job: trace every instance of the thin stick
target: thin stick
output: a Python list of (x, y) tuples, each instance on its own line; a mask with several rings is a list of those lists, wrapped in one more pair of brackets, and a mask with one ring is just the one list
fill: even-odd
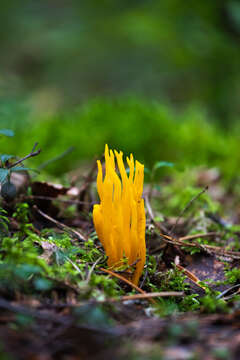
[(172, 244), (176, 245), (185, 246), (196, 247), (209, 253), (213, 253), (217, 255), (230, 257), (236, 259), (240, 259), (240, 252), (236, 251), (228, 250), (226, 250), (223, 248), (216, 246), (209, 245), (197, 243), (183, 242), (161, 233), (161, 234), (158, 235), (165, 241)]
[[(99, 269), (104, 272), (121, 280), (129, 285), (140, 293), (146, 295), (147, 293), (127, 279), (116, 273), (111, 271), (111, 270), (106, 269), (102, 268)], [(150, 297), (149, 300), (150, 301), (155, 304), (157, 303), (152, 299)]]
[(41, 151), (41, 149), (40, 149), (36, 151), (35, 150), (38, 144), (39, 143), (35, 143), (30, 154), (29, 154), (22, 158), (18, 160), (14, 163), (9, 165), (8, 167), (9, 169), (12, 168), (26, 160), (26, 159), (39, 155)]
[[(190, 235), (182, 237), (181, 236), (178, 240), (174, 238), (164, 234), (158, 234), (161, 236), (165, 238), (166, 239), (176, 241), (180, 241), (185, 242), (181, 245), (186, 245), (186, 240), (193, 240), (197, 238), (203, 238), (212, 236), (216, 236), (220, 234), (216, 232), (210, 232), (208, 233), (203, 233), (205, 234), (197, 233), (199, 234)], [(162, 250), (162, 245), (158, 247), (154, 249), (153, 248), (152, 254), (157, 252), (160, 250)], [(196, 243), (192, 243), (192, 246), (196, 246)]]
[(41, 170), (53, 162), (54, 162), (61, 159), (65, 156), (72, 152), (75, 148), (72, 146), (70, 147), (61, 154), (49, 160), (48, 160), (40, 165), (38, 168), (38, 170)]
[[(238, 293), (239, 293), (240, 284), (235, 284), (237, 285), (234, 285), (220, 293), (216, 298), (217, 299), (219, 299), (223, 297), (224, 299), (225, 300), (226, 300), (234, 296)], [(223, 295), (225, 295), (231, 291), (231, 290), (235, 290), (233, 289), (239, 289), (236, 292), (226, 297)]]
[(183, 215), (189, 208), (193, 203), (196, 199), (197, 199), (204, 193), (208, 190), (208, 184), (204, 189), (190, 200), (180, 213), (175, 223), (170, 231), (170, 234), (173, 234), (175, 229), (176, 228), (178, 224), (180, 219)]
[(58, 227), (70, 233), (75, 237), (82, 241), (87, 241), (87, 240), (86, 236), (78, 231), (74, 230), (68, 226), (64, 224), (61, 223), (50, 216), (46, 214), (42, 211), (35, 205), (32, 207), (42, 216), (53, 223)]
[(179, 238), (180, 241), (191, 240), (198, 238), (210, 237), (219, 235), (219, 233), (217, 232), (209, 232), (207, 233), (201, 234), (201, 233), (190, 235), (184, 236)]
[(201, 280), (197, 277), (191, 272), (183, 267), (179, 264), (175, 264), (176, 267), (183, 272), (183, 274), (187, 276), (189, 280), (190, 280), (196, 285), (201, 288), (205, 291), (206, 288), (204, 286), (200, 285)]
[(169, 292), (156, 292), (152, 293), (138, 294), (122, 296), (119, 298), (114, 298), (106, 299), (106, 301), (115, 302), (120, 301), (133, 300), (144, 299), (148, 299), (158, 297), (169, 297), (171, 296), (176, 297), (180, 296), (179, 297), (184, 295), (184, 292), (177, 292), (171, 291)]

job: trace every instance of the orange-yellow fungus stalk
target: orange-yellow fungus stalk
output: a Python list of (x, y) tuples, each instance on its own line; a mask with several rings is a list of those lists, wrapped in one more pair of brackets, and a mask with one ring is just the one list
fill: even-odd
[[(93, 214), (93, 218), (94, 224), (98, 237), (101, 242), (108, 257), (108, 266), (114, 269), (118, 268), (123, 262), (123, 258), (126, 258), (129, 266), (135, 269), (132, 275), (129, 275), (133, 283), (137, 285), (143, 270), (146, 255), (145, 234), (145, 229), (146, 221), (144, 207), (144, 201), (142, 198), (144, 175), (144, 165), (133, 159), (132, 153), (127, 160), (129, 168), (129, 174), (126, 172), (123, 160), (123, 153), (115, 151), (109, 150), (107, 144), (105, 147), (105, 175), (104, 180), (101, 162), (97, 161), (98, 168), (97, 183), (97, 188), (100, 200), (100, 204), (94, 205)], [(115, 165), (118, 166), (119, 173), (116, 172)]]

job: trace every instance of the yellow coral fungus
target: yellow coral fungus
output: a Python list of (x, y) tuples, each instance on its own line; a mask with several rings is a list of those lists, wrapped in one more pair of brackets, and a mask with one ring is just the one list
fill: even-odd
[[(94, 224), (98, 237), (101, 242), (108, 257), (108, 266), (116, 269), (119, 265), (123, 264), (123, 258), (127, 258), (127, 264), (135, 269), (133, 274), (129, 275), (133, 283), (137, 284), (142, 273), (145, 262), (146, 253), (145, 238), (145, 220), (144, 201), (142, 198), (144, 174), (144, 166), (136, 160), (135, 165), (132, 153), (127, 160), (129, 168), (129, 174), (126, 172), (123, 160), (123, 153), (115, 151), (109, 150), (107, 144), (105, 147), (105, 176), (103, 181), (103, 174), (101, 162), (97, 161), (98, 168), (97, 183), (97, 188), (100, 200), (100, 204), (94, 205), (93, 214), (93, 218)], [(115, 169), (115, 159), (118, 166), (119, 176)]]

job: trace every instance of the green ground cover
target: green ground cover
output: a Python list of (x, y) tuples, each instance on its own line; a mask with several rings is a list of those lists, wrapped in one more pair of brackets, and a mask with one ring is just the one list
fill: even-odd
[[(38, 142), (42, 150), (40, 154), (26, 161), (26, 166), (37, 169), (50, 160), (58, 157), (38, 174), (32, 173), (32, 183), (37, 180), (43, 181), (45, 190), (44, 196), (51, 194), (51, 185), (45, 185), (49, 180), (71, 186), (74, 168), (80, 176), (73, 184), (83, 190), (75, 199), (68, 195), (52, 200), (46, 199), (41, 203), (30, 185), (20, 194), (11, 198), (2, 195), (0, 213), (0, 307), (6, 307), (18, 314), (6, 325), (18, 334), (22, 331), (37, 330), (42, 326), (36, 319), (42, 316), (41, 310), (67, 308), (70, 312), (69, 319), (77, 322), (77, 326), (92, 327), (103, 333), (108, 325), (114, 332), (120, 326), (128, 326), (130, 320), (154, 318), (162, 319), (168, 316), (178, 316), (191, 313), (200, 317), (204, 314), (233, 314), (240, 305), (239, 288), (240, 270), (237, 262), (240, 257), (239, 234), (240, 229), (239, 204), (240, 199), (238, 137), (237, 130), (230, 133), (208, 121), (207, 115), (194, 108), (179, 112), (171, 110), (168, 106), (153, 102), (122, 98), (117, 100), (95, 100), (73, 111), (49, 118), (33, 118), (30, 112), (16, 108), (7, 113), (1, 125), (15, 131), (15, 137), (1, 136), (2, 154), (23, 156), (30, 152), (34, 143)], [(95, 178), (96, 171), (90, 181), (85, 178), (96, 158), (101, 158), (105, 143), (127, 154), (131, 151), (136, 158), (145, 164), (145, 186), (144, 191), (147, 219), (146, 235), (147, 259), (140, 285), (145, 292), (181, 292), (181, 296), (158, 297), (154, 304), (144, 301), (123, 302), (125, 296), (136, 296), (136, 291), (121, 281), (105, 273), (102, 269), (107, 267), (107, 259), (92, 224), (92, 204), (97, 201)], [(27, 302), (37, 302), (37, 312), (20, 308), (12, 308), (12, 301), (23, 305)], [(175, 342), (180, 341), (179, 325), (168, 329)], [(9, 167), (6, 156), (1, 156), (1, 176)], [(135, 359), (131, 349), (132, 343), (124, 340), (125, 353)], [(171, 244), (162, 236), (162, 232), (173, 237)], [(75, 150), (64, 156), (59, 156), (73, 145)], [(48, 215), (62, 224), (61, 228), (46, 217)], [(84, 239), (75, 234), (71, 229), (84, 233)], [(61, 318), (62, 314), (54, 310), (54, 316)], [(154, 343), (149, 351), (150, 360), (154, 349)], [(198, 280), (191, 281), (191, 274), (195, 274)], [(80, 207), (74, 200), (84, 200)], [(163, 343), (162, 351), (171, 345)], [(178, 267), (178, 258), (184, 269)], [(186, 236), (191, 238), (176, 242)], [(121, 267), (119, 274), (127, 270)], [(40, 189), (37, 195), (42, 195), (39, 183)]]
[(166, 161), (174, 163), (176, 168), (180, 170), (188, 167), (197, 166), (217, 167), (227, 179), (237, 175), (238, 165), (240, 161), (240, 155), (238, 150), (239, 134), (237, 126), (227, 131), (216, 125), (205, 112), (198, 108), (190, 107), (182, 111), (177, 111), (166, 105), (156, 102), (144, 101), (140, 99), (122, 98), (123, 99), (107, 100), (102, 99), (91, 101), (74, 110), (50, 117), (44, 118), (38, 118), (36, 114), (32, 115), (30, 109), (17, 106), (2, 106), (2, 112), (1, 128), (6, 127), (16, 131), (16, 139), (2, 139), (2, 147), (7, 148), (9, 153), (20, 155), (31, 150), (33, 142), (37, 141), (43, 150), (40, 156), (33, 160), (35, 164), (39, 165), (61, 154), (72, 146), (76, 149), (73, 152), (59, 161), (51, 163), (46, 169), (50, 174), (61, 175), (75, 168), (84, 161), (91, 161), (95, 156), (101, 156), (105, 143), (114, 148), (122, 149), (126, 153), (133, 152), (137, 158), (143, 162), (149, 170), (157, 161)]

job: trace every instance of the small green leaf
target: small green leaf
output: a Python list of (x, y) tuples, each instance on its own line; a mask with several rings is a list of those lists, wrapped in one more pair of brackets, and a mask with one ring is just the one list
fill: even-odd
[(75, 314), (79, 323), (84, 323), (89, 325), (103, 327), (112, 325), (112, 321), (108, 314), (103, 307), (100, 306), (90, 305), (87, 304), (80, 307), (76, 307), (74, 310), (74, 314)]
[(18, 325), (23, 326), (21, 327), (29, 326), (29, 325), (34, 323), (34, 318), (30, 315), (26, 314), (18, 313), (15, 318), (16, 321)]
[(153, 169), (154, 170), (156, 170), (163, 167), (173, 167), (174, 165), (173, 163), (164, 161), (160, 161), (156, 163), (155, 162)]
[(1, 131), (0, 129), (0, 134), (10, 137), (13, 137), (14, 136), (14, 132), (12, 130), (6, 129), (2, 129)]
[(49, 280), (44, 278), (38, 278), (34, 280), (34, 285), (36, 290), (43, 291), (50, 290), (52, 287), (53, 286), (52, 281)]
[(65, 253), (65, 252), (58, 248), (57, 248), (55, 252), (55, 257), (57, 265), (60, 266), (64, 264), (68, 259), (66, 254)]
[(163, 215), (159, 214), (158, 216), (154, 217), (154, 221), (157, 222), (163, 222), (164, 220), (164, 219)]
[(39, 266), (28, 264), (23, 264), (15, 269), (15, 274), (19, 277), (26, 280), (27, 279), (28, 279), (31, 275), (40, 273), (41, 269)]
[(9, 170), (7, 169), (0, 168), (0, 183), (4, 183), (9, 173)]
[(2, 163), (4, 163), (10, 159), (15, 158), (15, 156), (14, 155), (2, 154), (0, 157)]
[(160, 192), (162, 188), (159, 184), (155, 184), (157, 185), (154, 185), (154, 189), (155, 189), (159, 192)]

